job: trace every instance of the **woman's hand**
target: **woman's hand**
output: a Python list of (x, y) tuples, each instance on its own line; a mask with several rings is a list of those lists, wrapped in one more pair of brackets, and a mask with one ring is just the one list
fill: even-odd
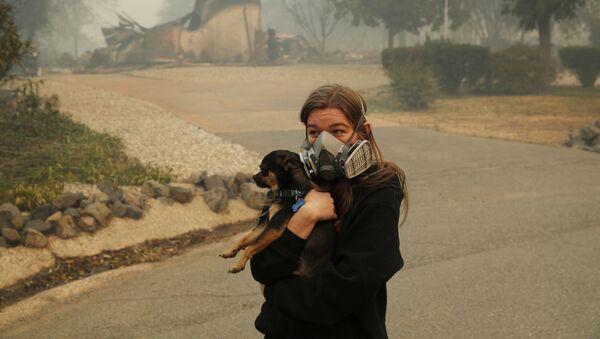
[(334, 201), (329, 192), (322, 192), (312, 189), (307, 194), (304, 199), (305, 202), (298, 212), (302, 211), (315, 222), (327, 220), (338, 219), (335, 210)]
[(303, 239), (307, 239), (315, 225), (319, 221), (330, 220), (337, 219), (333, 199), (328, 192), (320, 192), (313, 189), (304, 198), (305, 203), (294, 215), (288, 224), (287, 228), (299, 237)]

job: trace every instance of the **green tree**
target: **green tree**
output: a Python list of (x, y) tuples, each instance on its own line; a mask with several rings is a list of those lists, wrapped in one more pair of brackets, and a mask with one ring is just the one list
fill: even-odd
[(54, 0), (38, 0), (34, 1), (28, 0), (7, 0), (3, 1), (14, 8), (14, 19), (22, 34), (29, 40), (33, 42), (40, 32), (50, 27), (52, 17), (56, 14), (57, 8), (57, 2)]
[(12, 14), (12, 6), (4, 2), (4, 0), (0, 0), (0, 85), (10, 79), (9, 73), (12, 67), (18, 64), (25, 55), (31, 51), (30, 45), (29, 41), (22, 41)]
[(580, 7), (576, 12), (576, 17), (561, 23), (561, 31), (569, 37), (589, 32), (589, 41), (594, 46), (600, 46), (600, 0), (587, 0), (585, 6)]
[(40, 49), (43, 49), (44, 43), (51, 39), (53, 35), (63, 38), (70, 38), (72, 42), (72, 53), (76, 58), (79, 54), (79, 46), (83, 36), (82, 29), (86, 26), (92, 25), (98, 21), (97, 10), (101, 8), (107, 9), (112, 8), (116, 5), (116, 0), (71, 0), (67, 1), (61, 0), (4, 0), (14, 7), (15, 21), (21, 32)]
[[(438, 0), (330, 0), (336, 5), (339, 14), (348, 11), (353, 14), (353, 24), (358, 25), (362, 23), (368, 26), (377, 26), (382, 23), (388, 31), (388, 47), (392, 48), (394, 44), (394, 37), (399, 33), (405, 31), (417, 34), (421, 28), (431, 25), (434, 29), (438, 29), (444, 23), (444, 0)], [(467, 2), (463, 0), (449, 0), (449, 16), (452, 22), (451, 28), (455, 29), (461, 25), (468, 17)]]
[(511, 15), (502, 15), (503, 5), (504, 0), (472, 0), (469, 7), (471, 11), (469, 19), (465, 24), (466, 27), (474, 31), (480, 39), (481, 43), (494, 49), (499, 49), (508, 47), (515, 39), (519, 30), (517, 18)]
[(516, 15), (519, 20), (519, 25), (526, 30), (537, 30), (539, 34), (540, 52), (540, 61), (542, 66), (545, 71), (542, 82), (543, 85), (542, 90), (547, 90), (552, 80), (552, 24), (556, 22), (575, 17), (577, 9), (581, 6), (585, 5), (585, 0), (504, 0), (504, 6), (503, 13)]

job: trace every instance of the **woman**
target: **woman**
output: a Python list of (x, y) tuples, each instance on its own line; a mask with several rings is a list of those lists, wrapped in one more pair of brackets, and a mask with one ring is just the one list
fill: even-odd
[[(330, 193), (312, 190), (306, 195), (304, 204), (292, 217), (283, 236), (251, 260), (253, 278), (264, 285), (265, 302), (255, 323), (256, 328), (268, 338), (387, 338), (385, 319), (387, 298), (386, 283), (404, 264), (399, 247), (398, 226), (402, 198), (404, 219), (408, 208), (405, 175), (399, 167), (392, 163), (384, 162), (373, 136), (370, 123), (365, 118), (366, 106), (361, 96), (351, 89), (340, 85), (325, 85), (312, 92), (302, 107), (300, 118), (306, 129), (306, 148), (317, 149), (325, 136), (332, 135), (345, 145), (359, 145), (366, 139), (371, 146), (374, 159), (373, 165), (357, 176), (349, 179), (348, 175), (332, 179), (332, 193), (336, 198), (334, 203)], [(337, 235), (332, 262), (311, 277), (300, 277), (291, 274), (297, 267), (304, 244), (316, 223), (323, 220), (335, 220)], [(323, 178), (315, 177), (317, 181), (324, 182)]]

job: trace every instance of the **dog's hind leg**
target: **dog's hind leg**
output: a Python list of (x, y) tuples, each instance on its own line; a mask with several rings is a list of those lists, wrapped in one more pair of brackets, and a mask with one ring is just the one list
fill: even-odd
[(242, 257), (240, 259), (229, 271), (229, 273), (237, 273), (245, 269), (246, 263), (257, 253), (261, 251), (267, 247), (276, 240), (284, 233), (285, 227), (281, 227), (280, 229), (269, 229), (264, 232), (259, 238), (256, 242), (248, 246), (245, 250)]
[(257, 239), (263, 233), (266, 228), (268, 224), (268, 218), (269, 206), (264, 206), (259, 219), (258, 224), (241, 239), (230, 249), (218, 255), (224, 258), (232, 258), (236, 256), (239, 251), (244, 249), (251, 243)]
[(241, 239), (230, 249), (220, 254), (219, 256), (225, 258), (232, 258), (236, 256), (239, 251), (244, 249), (250, 244), (261, 236), (264, 232), (267, 226), (266, 224), (262, 224), (257, 226), (249, 232)]

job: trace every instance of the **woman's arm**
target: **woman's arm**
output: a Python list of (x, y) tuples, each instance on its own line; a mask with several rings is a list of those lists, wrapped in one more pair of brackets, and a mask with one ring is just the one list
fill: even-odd
[(399, 249), (398, 226), (399, 211), (388, 205), (372, 204), (363, 207), (352, 221), (343, 227), (348, 227), (344, 243), (337, 253), (337, 262), (328, 266), (322, 271), (310, 278), (304, 277), (296, 277), (284, 279), (274, 284), (267, 284), (264, 297), (279, 311), (290, 317), (320, 324), (333, 324), (374, 298), (379, 289), (404, 265)]
[(316, 223), (321, 220), (329, 220), (337, 218), (332, 198), (329, 193), (312, 190), (305, 197), (305, 203), (291, 218), (283, 235), (264, 250), (254, 256), (251, 261), (251, 268), (254, 279), (263, 284), (268, 284), (287, 276), (291, 275), (293, 271), (297, 269), (299, 262), (300, 256), (306, 240), (312, 231)]

